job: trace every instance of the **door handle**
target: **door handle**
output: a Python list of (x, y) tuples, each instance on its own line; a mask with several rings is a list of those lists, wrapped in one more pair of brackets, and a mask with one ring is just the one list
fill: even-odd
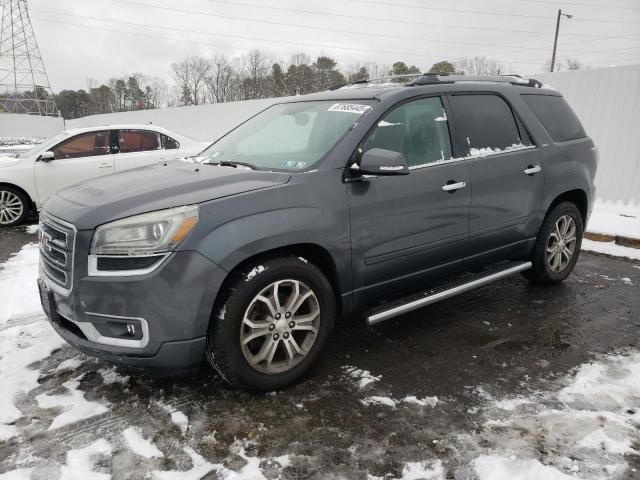
[(102, 169), (107, 168), (112, 168), (112, 164), (110, 163), (100, 163), (98, 167)]
[(467, 187), (466, 186), (466, 182), (460, 182), (450, 181), (442, 187), (442, 190), (446, 192), (453, 193), (459, 189)]
[(524, 171), (525, 174), (530, 175), (534, 175), (534, 174), (539, 172), (542, 170), (539, 164), (535, 164), (537, 165), (529, 165)]

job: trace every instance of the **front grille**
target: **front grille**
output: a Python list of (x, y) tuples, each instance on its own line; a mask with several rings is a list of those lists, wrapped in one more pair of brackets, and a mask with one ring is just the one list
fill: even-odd
[(73, 256), (75, 241), (75, 232), (72, 226), (54, 218), (42, 212), (40, 216), (39, 234), (40, 256), (44, 272), (49, 279), (55, 284), (61, 287), (66, 291), (70, 291), (72, 286), (73, 266)]

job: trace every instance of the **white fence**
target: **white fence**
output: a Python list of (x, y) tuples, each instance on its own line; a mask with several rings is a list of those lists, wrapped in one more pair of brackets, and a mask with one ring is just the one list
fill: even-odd
[(151, 123), (188, 136), (204, 141), (215, 140), (248, 118), (274, 103), (273, 99), (266, 100), (255, 100), (183, 107), (175, 107), (151, 110), (145, 110), (96, 115), (66, 121), (67, 128), (119, 124), (144, 124)]
[(54, 135), (61, 131), (64, 127), (64, 120), (60, 117), (45, 117), (36, 115), (18, 114), (0, 113), (0, 137), (8, 137), (17, 138), (26, 137), (30, 138), (37, 137), (49, 137)]
[(587, 132), (593, 139), (599, 149), (600, 161), (596, 178), (597, 197), (601, 200), (623, 204), (630, 207), (640, 204), (640, 65), (575, 71), (559, 72), (533, 76), (541, 81), (554, 87), (562, 93), (580, 118)]

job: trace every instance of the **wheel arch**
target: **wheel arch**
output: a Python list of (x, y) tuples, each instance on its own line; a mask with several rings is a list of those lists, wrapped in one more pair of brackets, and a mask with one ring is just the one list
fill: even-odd
[(17, 190), (26, 196), (26, 197), (29, 202), (31, 210), (35, 212), (37, 210), (35, 201), (32, 195), (23, 188), (13, 183), (4, 181), (0, 181), (0, 188), (5, 187), (10, 187)]
[(212, 316), (225, 300), (226, 294), (229, 290), (229, 286), (238, 272), (267, 259), (280, 257), (286, 255), (299, 257), (302, 261), (310, 263), (319, 268), (326, 277), (332, 287), (335, 297), (337, 311), (340, 312), (342, 307), (341, 284), (336, 264), (333, 258), (327, 249), (317, 244), (311, 243), (297, 243), (274, 248), (256, 253), (238, 263), (231, 269), (227, 273), (218, 292), (214, 303)]
[(556, 196), (551, 202), (546, 210), (545, 219), (553, 209), (559, 204), (567, 201), (575, 204), (580, 212), (584, 226), (586, 227), (587, 219), (589, 208), (588, 197), (585, 191), (581, 189), (572, 189), (564, 192)]

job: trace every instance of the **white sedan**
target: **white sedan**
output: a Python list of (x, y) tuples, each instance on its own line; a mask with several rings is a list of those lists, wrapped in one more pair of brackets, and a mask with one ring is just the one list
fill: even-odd
[(29, 150), (7, 157), (0, 156), (0, 227), (17, 225), (23, 222), (32, 208), (38, 210), (47, 198), (61, 189), (95, 178), (177, 158), (195, 155), (210, 145), (153, 125), (116, 125), (112, 126), (91, 127), (66, 130)]

